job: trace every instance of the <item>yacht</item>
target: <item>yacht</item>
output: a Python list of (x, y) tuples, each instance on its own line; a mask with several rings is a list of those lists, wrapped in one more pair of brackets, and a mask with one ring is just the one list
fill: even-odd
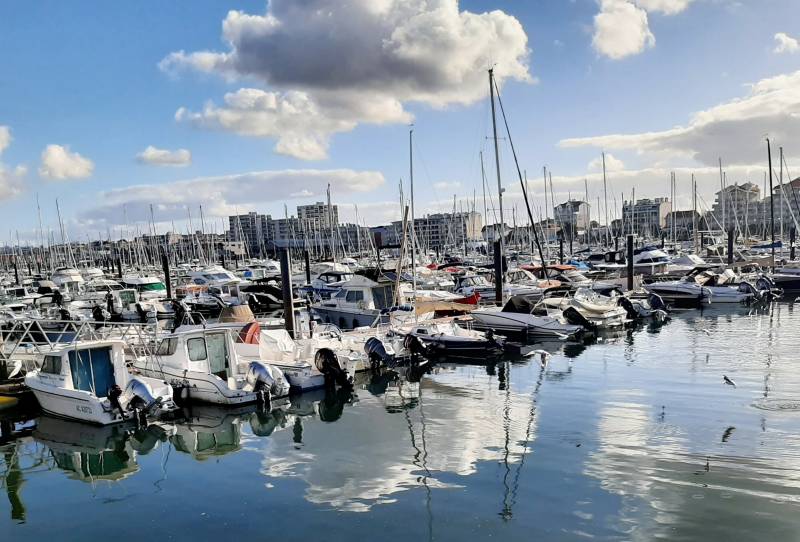
[(80, 290), (85, 281), (84, 278), (78, 269), (71, 267), (61, 267), (52, 272), (51, 281), (55, 283), (61, 290), (71, 292), (76, 292)]
[(41, 367), (26, 373), (25, 383), (31, 390), (44, 411), (57, 416), (103, 425), (118, 423), (134, 418), (138, 420), (175, 408), (172, 398), (172, 389), (169, 384), (159, 379), (130, 374), (126, 366), (125, 353), (126, 343), (120, 340), (102, 340), (98, 341), (81, 341), (70, 344), (57, 345), (43, 356)]
[(372, 326), (380, 317), (382, 313), (393, 307), (394, 303), (394, 286), (388, 283), (378, 283), (360, 275), (355, 275), (352, 279), (342, 284), (340, 290), (328, 300), (323, 300), (312, 304), (312, 310), (323, 322), (336, 324), (342, 329), (350, 329), (365, 326)]

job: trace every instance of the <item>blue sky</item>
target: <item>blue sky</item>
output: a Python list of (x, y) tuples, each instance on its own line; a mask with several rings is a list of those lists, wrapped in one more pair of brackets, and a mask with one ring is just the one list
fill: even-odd
[[(403, 34), (369, 25), (385, 16), (372, 13), (359, 20), (367, 0), (272, 2), (272, 18), (293, 31), (280, 41), (258, 38), (242, 23), (240, 53), (249, 47), (257, 66), (219, 60), (210, 68), (191, 54), (198, 51), (231, 52), (221, 28), (230, 10), (264, 18), (268, 8), (264, 1), (184, 1), (0, 3), (0, 125), (8, 128), (10, 143), (0, 138), (0, 239), (19, 229), (24, 237), (37, 228), (35, 194), (39, 195), (46, 228), (56, 228), (55, 197), (73, 235), (118, 235), (121, 228), (133, 229), (146, 201), (155, 204), (159, 229), (182, 225), (187, 206), (195, 217), (202, 202), (209, 222), (231, 210), (255, 210), (282, 216), (284, 208), (324, 198), (324, 185), (332, 178), (334, 200), (344, 205), (342, 215), (353, 219), (352, 204), (357, 204), (362, 222), (376, 224), (399, 215), (397, 182), (408, 179), (407, 122), (413, 117), (415, 128), (417, 214), (452, 206), (453, 193), (468, 206), (474, 189), (481, 209), (479, 150), (485, 150), (491, 185), (495, 189), (485, 88), (468, 71), (483, 79), (490, 57), (501, 76), (501, 90), (522, 167), (528, 170), (537, 205), (542, 205), (541, 170), (545, 164), (552, 170), (556, 199), (582, 194), (584, 175), (589, 179), (590, 201), (602, 193), (602, 181), (589, 164), (604, 149), (612, 155), (611, 192), (649, 196), (667, 195), (669, 170), (676, 170), (687, 202), (690, 173), (696, 170), (704, 200), (710, 204), (719, 179), (710, 164), (720, 155), (731, 181), (761, 180), (765, 167), (764, 137), (768, 134), (786, 147), (788, 167), (800, 152), (790, 147), (800, 129), (800, 97), (795, 73), (800, 67), (800, 14), (796, 0), (606, 0), (468, 1), (434, 0), (379, 2)], [(323, 112), (309, 121), (304, 115), (276, 118), (277, 128), (265, 130), (249, 109), (233, 126), (222, 127), (219, 115), (227, 94), (241, 90), (308, 96)], [(166, 151), (189, 150), (192, 162), (182, 167), (144, 163), (136, 157), (149, 146)], [(522, 214), (507, 142), (502, 140), (503, 179), (508, 188), (508, 205)], [(465, 11), (474, 14), (451, 50), (436, 44), (438, 24), (463, 24)], [(390, 37), (417, 56), (399, 63), (371, 53)], [(327, 21), (305, 33), (304, 9), (330, 10)], [(515, 20), (522, 28), (497, 37), (483, 31), (493, 22), (504, 25)], [(357, 29), (367, 37), (349, 49), (347, 36), (327, 39)], [(403, 25), (415, 10), (424, 15), (444, 7), (451, 11)], [(766, 80), (764, 91), (754, 98), (748, 84)], [(459, 70), (464, 84), (439, 81)], [(785, 33), (789, 43), (778, 53), (776, 33)], [(690, 117), (699, 110), (710, 113), (694, 127)], [(186, 55), (165, 66), (164, 59), (180, 50)], [(214, 103), (215, 115), (203, 115), (205, 103)], [(628, 138), (586, 139), (628, 133)], [(179, 107), (187, 110), (183, 120), (175, 120)], [(282, 145), (274, 135), (292, 133)], [(472, 66), (456, 68), (473, 54)], [(357, 74), (342, 83), (336, 77)], [(344, 27), (355, 19), (363, 26)], [(691, 129), (667, 133), (677, 126)]]

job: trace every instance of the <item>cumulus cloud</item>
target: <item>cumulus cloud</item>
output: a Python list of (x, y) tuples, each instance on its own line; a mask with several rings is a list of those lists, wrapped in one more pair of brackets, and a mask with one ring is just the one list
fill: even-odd
[(752, 85), (747, 95), (693, 114), (687, 124), (665, 130), (633, 134), (616, 134), (567, 139), (558, 142), (560, 147), (593, 147), (618, 150), (632, 150), (657, 156), (673, 158), (680, 157), (693, 159), (704, 165), (714, 165), (721, 156), (726, 163), (741, 164), (759, 163), (765, 159), (764, 135), (768, 135), (779, 144), (787, 144), (800, 140), (800, 71), (764, 79)]
[(225, 96), (223, 106), (207, 104), (200, 113), (181, 108), (175, 117), (199, 125), (227, 130), (243, 135), (278, 138), (276, 151), (303, 159), (325, 158), (331, 135), (351, 130), (359, 124), (408, 123), (412, 116), (403, 108), (406, 102), (419, 102), (434, 107), (473, 103), (487, 95), (486, 68), (494, 63), (498, 85), (509, 79), (529, 81), (527, 37), (519, 20), (498, 10), (481, 14), (459, 10), (458, 0), (418, 0), (411, 2), (352, 0), (343, 5), (339, 0), (271, 0), (265, 15), (254, 15), (231, 10), (223, 22), (223, 38), (229, 49), (225, 51), (173, 52), (158, 64), (163, 71), (174, 74), (186, 69), (219, 75), (227, 79), (261, 82), (267, 89), (245, 88)]
[(636, 0), (637, 5), (648, 12), (655, 12), (667, 15), (674, 15), (681, 12), (687, 8), (692, 1), (693, 0)]
[(614, 60), (618, 60), (633, 55), (638, 54), (655, 45), (655, 38), (649, 28), (647, 12), (633, 3), (626, 0), (601, 0), (601, 10), (594, 18), (594, 32), (592, 42), (594, 48), (597, 52)]
[(800, 50), (800, 44), (797, 39), (791, 37), (785, 33), (780, 32), (773, 35), (776, 42), (776, 46), (773, 52), (778, 54), (783, 53), (794, 53)]
[(648, 13), (656, 13), (664, 15), (674, 15), (685, 10), (693, 0), (599, 0), (600, 11), (594, 18), (594, 29), (592, 43), (595, 50), (600, 54), (615, 60), (638, 54), (655, 45), (655, 37), (649, 28)]
[[(28, 169), (22, 165), (11, 168), (0, 161), (0, 201), (13, 198), (21, 193), (23, 189), (23, 182)], [(0, 125), (0, 156), (11, 143), (12, 139), (10, 127), (6, 126)]]
[(64, 146), (55, 144), (51, 144), (46, 147), (41, 154), (41, 164), (39, 170), (39, 175), (43, 178), (53, 180), (58, 180), (77, 179), (89, 177), (92, 173), (94, 168), (94, 163), (76, 152), (71, 152), (69, 146)]
[(11, 141), (11, 132), (9, 127), (0, 125), (0, 154), (10, 145)]
[(298, 198), (319, 197), (325, 193), (328, 185), (337, 197), (372, 191), (384, 184), (384, 178), (379, 172), (342, 169), (328, 170), (297, 170), (263, 171), (212, 177), (204, 177), (161, 184), (136, 185), (100, 193), (99, 205), (84, 212), (80, 219), (87, 225), (109, 225), (120, 224), (124, 215), (132, 222), (149, 220), (149, 208), (152, 203), (158, 221), (181, 220), (187, 217), (187, 208), (203, 205), (204, 211), (210, 216), (225, 216), (236, 213), (241, 207)]
[(153, 165), (166, 166), (176, 166), (181, 167), (190, 165), (192, 157), (190, 151), (186, 149), (179, 149), (172, 151), (163, 149), (159, 149), (153, 146), (149, 146), (137, 155), (137, 159), (140, 163)]
[[(607, 172), (624, 170), (625, 168), (623, 161), (615, 157), (609, 153), (605, 153), (605, 166)], [(603, 158), (600, 156), (590, 161), (587, 167), (589, 171), (602, 171), (603, 165)]]

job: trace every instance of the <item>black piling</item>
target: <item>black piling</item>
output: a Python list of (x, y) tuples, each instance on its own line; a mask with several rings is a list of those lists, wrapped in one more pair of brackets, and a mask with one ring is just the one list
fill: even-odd
[(733, 264), (734, 254), (733, 250), (734, 244), (734, 229), (729, 227), (727, 234), (727, 263), (729, 266)]
[(494, 241), (493, 255), (494, 259), (495, 287), (496, 301), (497, 306), (501, 306), (503, 302), (503, 272), (501, 248), (501, 240)]
[(21, 285), (20, 282), (18, 268), (17, 262), (17, 258), (15, 255), (13, 258), (13, 264), (15, 280), (16, 285)]
[(562, 266), (564, 263), (564, 239), (562, 234), (560, 237), (559, 235), (559, 262)]
[(627, 268), (627, 288), (630, 292), (634, 287), (634, 265), (633, 261), (634, 253), (634, 239), (633, 235), (627, 235), (627, 256), (626, 260)]
[(790, 235), (789, 239), (790, 243), (790, 259), (793, 260), (795, 259), (795, 244), (794, 246), (796, 239), (796, 229), (797, 228), (793, 227), (790, 230)]
[(295, 336), (293, 295), (292, 290), (290, 261), (288, 248), (280, 249), (280, 255), (281, 277), (284, 312), (285, 328), (293, 339)]
[(169, 260), (167, 256), (166, 251), (162, 248), (161, 254), (161, 258), (162, 268), (164, 275), (167, 294), (167, 299), (172, 299), (172, 286), (170, 274)]
[(309, 251), (304, 249), (304, 260), (305, 268), (306, 284), (311, 285), (311, 279), (310, 258)]

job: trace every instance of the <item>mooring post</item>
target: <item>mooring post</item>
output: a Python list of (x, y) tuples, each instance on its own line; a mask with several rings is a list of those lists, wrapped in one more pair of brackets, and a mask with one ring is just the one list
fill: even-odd
[(309, 251), (304, 249), (305, 277), (306, 275), (306, 284), (309, 285), (311, 284), (311, 279), (310, 258)]
[(559, 237), (559, 262), (562, 266), (564, 262), (564, 242), (563, 235)]
[(13, 256), (13, 265), (16, 284), (16, 285), (20, 285), (19, 275), (17, 261), (17, 256)]
[(289, 253), (288, 248), (283, 248), (280, 252), (281, 277), (284, 312), (285, 328), (292, 338), (295, 338), (294, 315), (294, 310)]
[(501, 250), (501, 240), (494, 241), (493, 255), (494, 261), (495, 284), (496, 304), (501, 307), (503, 300), (503, 266)]
[(162, 248), (161, 255), (162, 268), (164, 275), (167, 294), (167, 299), (172, 299), (172, 288), (170, 275), (170, 271), (169, 260), (166, 253), (166, 250)]
[(121, 258), (118, 257), (116, 262), (117, 264), (118, 278), (121, 279), (122, 279), (123, 275), (122, 269), (122, 265)]
[(627, 268), (627, 287), (628, 291), (633, 290), (634, 286), (634, 264), (633, 260), (634, 252), (634, 238), (632, 234), (628, 234), (627, 237), (627, 256), (626, 260)]
[(790, 230), (790, 238), (789, 236), (790, 244), (790, 260), (794, 260), (795, 258), (795, 248), (794, 244), (796, 239), (796, 228), (793, 226)]
[(729, 227), (728, 232), (727, 239), (727, 264), (732, 266), (734, 257), (733, 251), (734, 243), (734, 229)]

